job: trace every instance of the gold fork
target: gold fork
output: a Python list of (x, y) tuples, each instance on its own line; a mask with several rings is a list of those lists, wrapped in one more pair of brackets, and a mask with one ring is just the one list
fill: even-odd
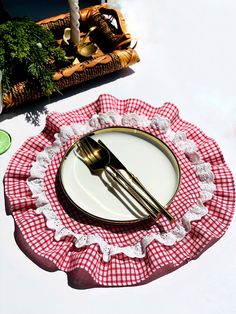
[(125, 190), (143, 207), (153, 220), (156, 220), (159, 213), (153, 205), (136, 191), (125, 179), (125, 183), (118, 175), (118, 177), (113, 173), (109, 167), (110, 157), (108, 152), (102, 150), (102, 154), (99, 149), (93, 150), (89, 146), (84, 139), (80, 141), (79, 153), (84, 162), (92, 172), (96, 172), (100, 170), (104, 170), (109, 176)]
[[(98, 140), (98, 144), (102, 145), (110, 154), (110, 161), (109, 165), (110, 165), (112, 169), (120, 170), (124, 170), (135, 184), (147, 195), (158, 208), (161, 213), (171, 222), (172, 222), (175, 220), (174, 218), (161, 203), (157, 201), (154, 197), (146, 188), (137, 177), (126, 168), (122, 163), (110, 150), (101, 140)], [(94, 139), (90, 138), (90, 141)]]

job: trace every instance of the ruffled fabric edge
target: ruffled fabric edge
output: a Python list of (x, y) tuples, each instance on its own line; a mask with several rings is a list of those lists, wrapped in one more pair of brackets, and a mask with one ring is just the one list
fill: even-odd
[[(178, 116), (178, 109), (173, 105), (167, 102), (162, 108), (155, 108), (143, 102), (134, 99), (132, 100), (120, 101), (109, 95), (113, 102), (117, 104), (119, 109), (128, 103), (126, 102), (132, 103), (126, 109), (125, 120), (128, 126), (134, 126), (136, 127), (146, 119), (140, 119), (140, 115), (145, 118), (145, 114), (142, 115), (142, 108), (143, 104), (152, 112), (159, 112), (152, 118), (152, 127), (157, 129), (161, 132), (165, 132), (168, 137), (186, 154), (193, 164), (199, 176), (201, 182), (202, 196), (201, 194), (202, 202), (197, 205), (201, 207), (203, 202), (207, 202), (211, 199), (216, 187), (213, 183), (214, 177), (211, 167), (212, 165), (214, 169), (214, 164), (203, 162), (204, 157), (208, 157), (207, 153), (204, 155), (202, 157), (196, 149), (196, 143), (192, 140), (188, 139), (185, 132), (174, 132), (168, 127), (172, 124), (177, 125), (177, 120), (180, 120)], [(98, 101), (87, 106), (87, 109), (90, 105), (92, 117), (90, 124), (94, 129), (113, 124), (114, 115), (106, 111), (105, 106), (103, 107), (104, 113), (98, 113), (97, 110), (101, 110), (101, 105), (103, 101), (107, 99), (105, 94), (99, 97)], [(227, 184), (231, 183), (231, 197), (227, 207), (228, 219), (221, 232), (220, 236), (224, 233), (228, 226), (232, 218), (235, 198), (233, 179), (232, 175), (222, 158), (222, 155), (218, 147), (220, 157), (217, 163), (217, 167), (221, 167), (221, 171), (223, 168), (227, 174)], [(58, 114), (53, 113), (49, 115), (48, 114), (46, 126), (41, 135), (44, 139), (42, 146), (45, 145), (45, 142), (51, 143), (51, 134), (58, 130), (58, 124), (56, 120), (60, 120), (62, 125), (65, 118), (62, 114)], [(11, 175), (10, 166), (8, 167), (5, 178), (5, 190), (11, 204), (12, 210), (17, 210), (22, 207), (25, 202), (30, 208), (30, 195), (27, 195), (28, 201), (24, 199), (21, 203), (16, 202), (12, 202), (11, 196), (16, 196), (11, 194), (7, 188), (7, 180), (9, 177), (14, 180), (14, 175)], [(218, 146), (215, 142), (210, 139), (200, 131), (202, 142), (197, 143), (197, 147), (201, 152), (201, 145), (205, 145), (209, 141)], [(148, 247), (148, 245), (154, 240), (145, 239), (144, 243), (140, 243), (137, 250), (143, 254), (143, 249)], [(29, 168), (27, 166), (22, 170), (19, 164), (20, 175), (23, 183), (29, 172)], [(183, 221), (183, 225), (188, 227), (188, 233), (191, 229), (191, 222), (192, 220), (187, 217)], [(69, 112), (69, 115), (74, 117), (84, 108)], [(17, 153), (13, 157), (10, 163), (11, 164), (17, 163)], [(194, 208), (192, 213), (196, 217), (199, 213), (199, 208)], [(203, 206), (201, 210), (200, 210), (204, 217), (207, 212), (207, 208)], [(217, 182), (221, 187), (216, 190), (224, 190), (224, 182)], [(80, 115), (80, 119), (86, 121), (88, 117), (84, 114)], [(30, 149), (29, 143), (23, 145), (23, 148)], [(105, 255), (105, 260), (110, 253), (110, 247), (108, 251)], [(224, 192), (223, 198), (229, 198), (228, 194)], [(134, 114), (133, 110), (137, 110), (140, 114)], [(212, 235), (212, 238), (216, 238), (220, 235)], [(100, 281), (95, 275), (94, 279), (98, 282)], [(83, 244), (86, 243), (84, 237), (82, 239)], [(137, 280), (131, 284), (138, 284)], [(128, 283), (116, 284), (119, 285), (124, 285)], [(55, 233), (60, 238), (60, 234)], [(13, 170), (17, 173), (16, 168)], [(94, 109), (96, 113), (92, 112)], [(119, 251), (114, 254), (120, 253)], [(49, 156), (51, 153), (49, 150)], [(16, 178), (18, 181), (19, 177)], [(141, 282), (144, 278), (140, 280)]]

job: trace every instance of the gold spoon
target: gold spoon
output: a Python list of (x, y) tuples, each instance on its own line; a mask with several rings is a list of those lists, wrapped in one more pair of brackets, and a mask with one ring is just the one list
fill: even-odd
[[(112, 169), (114, 168), (119, 171), (120, 169), (125, 171), (136, 185), (147, 195), (158, 208), (163, 215), (171, 222), (175, 221), (174, 220), (174, 217), (167, 211), (165, 207), (158, 202), (153, 196), (145, 187), (134, 174), (131, 173), (121, 162), (109, 149), (101, 140), (98, 140), (98, 144), (102, 145), (110, 154), (110, 164), (109, 164)], [(92, 142), (92, 138), (89, 138), (91, 142)]]
[(139, 188), (151, 199), (155, 206), (155, 207), (150, 203), (148, 199), (142, 195), (142, 199), (152, 208), (157, 208), (170, 222), (174, 222), (174, 217), (169, 213), (163, 205), (158, 202), (144, 186), (138, 179), (138, 178), (133, 175), (117, 158), (101, 141), (97, 142), (92, 138), (88, 136), (83, 139), (85, 140), (90, 147), (97, 159), (103, 160), (106, 155), (109, 155), (109, 161), (107, 164), (118, 176), (121, 180), (125, 181), (129, 188), (133, 190), (133, 187), (126, 179), (118, 169), (123, 169), (132, 179)]
[[(153, 205), (145, 196), (140, 194), (126, 179), (121, 173), (116, 170), (118, 169), (113, 168), (111, 164), (111, 157), (109, 151), (101, 145), (89, 137), (85, 137), (80, 141), (80, 145), (87, 150), (87, 157), (91, 158), (83, 160), (87, 165), (90, 164), (90, 169), (96, 170), (103, 169), (118, 183), (142, 205), (146, 210), (152, 218), (156, 219), (159, 214), (160, 210), (159, 206)], [(111, 168), (115, 172), (115, 176), (110, 172), (108, 168)]]
[(77, 46), (77, 53), (84, 57), (89, 57), (93, 55), (96, 51), (97, 50), (97, 46), (93, 43), (87, 43), (85, 42), (88, 37), (91, 33), (92, 32), (98, 27), (95, 26), (91, 27), (85, 36), (82, 41), (81, 40)]
[(109, 154), (104, 153), (103, 155), (102, 153), (102, 159), (100, 159), (100, 155), (98, 151), (92, 152), (88, 147), (85, 141), (80, 141), (80, 145), (78, 151), (79, 154), (82, 159), (91, 171), (96, 173), (98, 171), (103, 170), (108, 174), (109, 174), (112, 179), (121, 186), (140, 204), (154, 221), (158, 218), (158, 213), (154, 213), (147, 205), (143, 203), (140, 196), (133, 190), (131, 190), (114, 174), (113, 173), (108, 167), (109, 161)]

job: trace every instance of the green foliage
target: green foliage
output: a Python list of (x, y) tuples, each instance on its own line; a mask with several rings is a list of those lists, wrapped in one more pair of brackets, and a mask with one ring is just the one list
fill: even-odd
[(17, 18), (9, 21), (0, 25), (0, 68), (3, 73), (3, 78), (2, 83), (3, 93), (7, 93), (14, 84), (26, 80), (32, 83), (42, 90), (44, 94), (49, 95), (56, 90), (55, 82), (52, 79), (54, 71), (59, 67), (65, 64), (65, 52), (60, 47), (56, 47), (54, 38), (52, 33), (28, 18), (21, 19)]

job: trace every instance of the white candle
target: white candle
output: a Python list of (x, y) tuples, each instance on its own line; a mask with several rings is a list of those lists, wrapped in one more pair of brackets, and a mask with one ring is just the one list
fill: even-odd
[(76, 45), (79, 43), (80, 39), (80, 31), (79, 29), (80, 25), (79, 18), (80, 20), (79, 8), (79, 4), (78, 0), (68, 0), (70, 11), (70, 19), (71, 35), (71, 39), (74, 45)]

